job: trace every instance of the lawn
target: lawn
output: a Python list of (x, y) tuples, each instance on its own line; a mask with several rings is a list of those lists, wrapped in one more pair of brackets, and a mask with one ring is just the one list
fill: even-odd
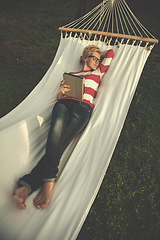
[[(103, 182), (97, 197), (83, 226), (77, 239), (82, 240), (156, 240), (160, 239), (160, 153), (160, 130), (159, 126), (160, 110), (160, 45), (154, 47), (146, 64), (124, 125), (120, 138)], [(2, 117), (18, 105), (33, 89), (45, 74), (54, 58), (60, 39), (60, 35), (58, 27), (74, 20), (77, 15), (80, 1), (76, 0), (51, 0), (4, 0), (0, 9), (0, 107), (0, 117)], [(139, 8), (138, 5), (131, 3), (131, 8), (136, 16), (143, 24), (156, 38), (160, 39), (160, 17), (148, 9)], [(100, 2), (95, 0), (90, 1), (88, 0), (86, 6), (86, 11), (90, 10)]]

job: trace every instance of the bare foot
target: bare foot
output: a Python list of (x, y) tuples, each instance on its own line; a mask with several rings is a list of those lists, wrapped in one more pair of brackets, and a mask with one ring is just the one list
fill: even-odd
[(55, 185), (55, 182), (48, 182), (44, 183), (41, 190), (35, 198), (34, 201), (34, 206), (39, 209), (40, 208), (44, 208), (48, 206), (48, 205), (51, 201), (51, 194), (52, 190)]
[(23, 186), (21, 187), (16, 189), (14, 193), (15, 195), (14, 194), (13, 199), (14, 203), (18, 206), (18, 208), (22, 209), (26, 209), (26, 206), (25, 201), (29, 193), (29, 191), (27, 187)]

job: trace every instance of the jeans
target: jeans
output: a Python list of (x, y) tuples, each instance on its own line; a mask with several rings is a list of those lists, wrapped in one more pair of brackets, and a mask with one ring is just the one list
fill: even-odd
[(47, 141), (45, 155), (41, 159), (36, 166), (31, 172), (31, 173), (26, 175), (19, 179), (18, 186), (26, 186), (29, 190), (30, 194), (31, 193), (36, 190), (45, 182), (54, 181), (58, 172), (58, 168), (61, 157), (64, 151), (70, 143), (86, 126), (89, 121), (91, 116), (92, 110), (91, 106), (89, 104), (74, 100), (66, 99), (60, 99), (55, 105), (52, 112), (52, 119)]

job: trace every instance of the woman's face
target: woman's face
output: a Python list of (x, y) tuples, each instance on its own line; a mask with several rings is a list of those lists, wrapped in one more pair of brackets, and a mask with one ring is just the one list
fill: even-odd
[(100, 54), (97, 52), (92, 52), (91, 56), (87, 57), (89, 58), (84, 59), (85, 63), (84, 68), (84, 70), (96, 70), (99, 65), (100, 61)]

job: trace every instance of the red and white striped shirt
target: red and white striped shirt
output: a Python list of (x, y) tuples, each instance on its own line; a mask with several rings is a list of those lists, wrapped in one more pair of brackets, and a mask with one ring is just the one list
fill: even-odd
[(99, 85), (103, 76), (107, 70), (112, 60), (113, 56), (113, 50), (111, 49), (108, 51), (107, 51), (105, 56), (103, 60), (99, 66), (96, 70), (89, 70), (91, 71), (86, 70), (77, 72), (70, 72), (70, 74), (72, 74), (80, 76), (84, 78), (85, 78), (85, 84), (83, 100), (76, 99), (72, 97), (65, 96), (62, 98), (67, 99), (71, 99), (87, 103), (88, 104), (92, 107), (94, 106), (94, 100), (96, 97)]

